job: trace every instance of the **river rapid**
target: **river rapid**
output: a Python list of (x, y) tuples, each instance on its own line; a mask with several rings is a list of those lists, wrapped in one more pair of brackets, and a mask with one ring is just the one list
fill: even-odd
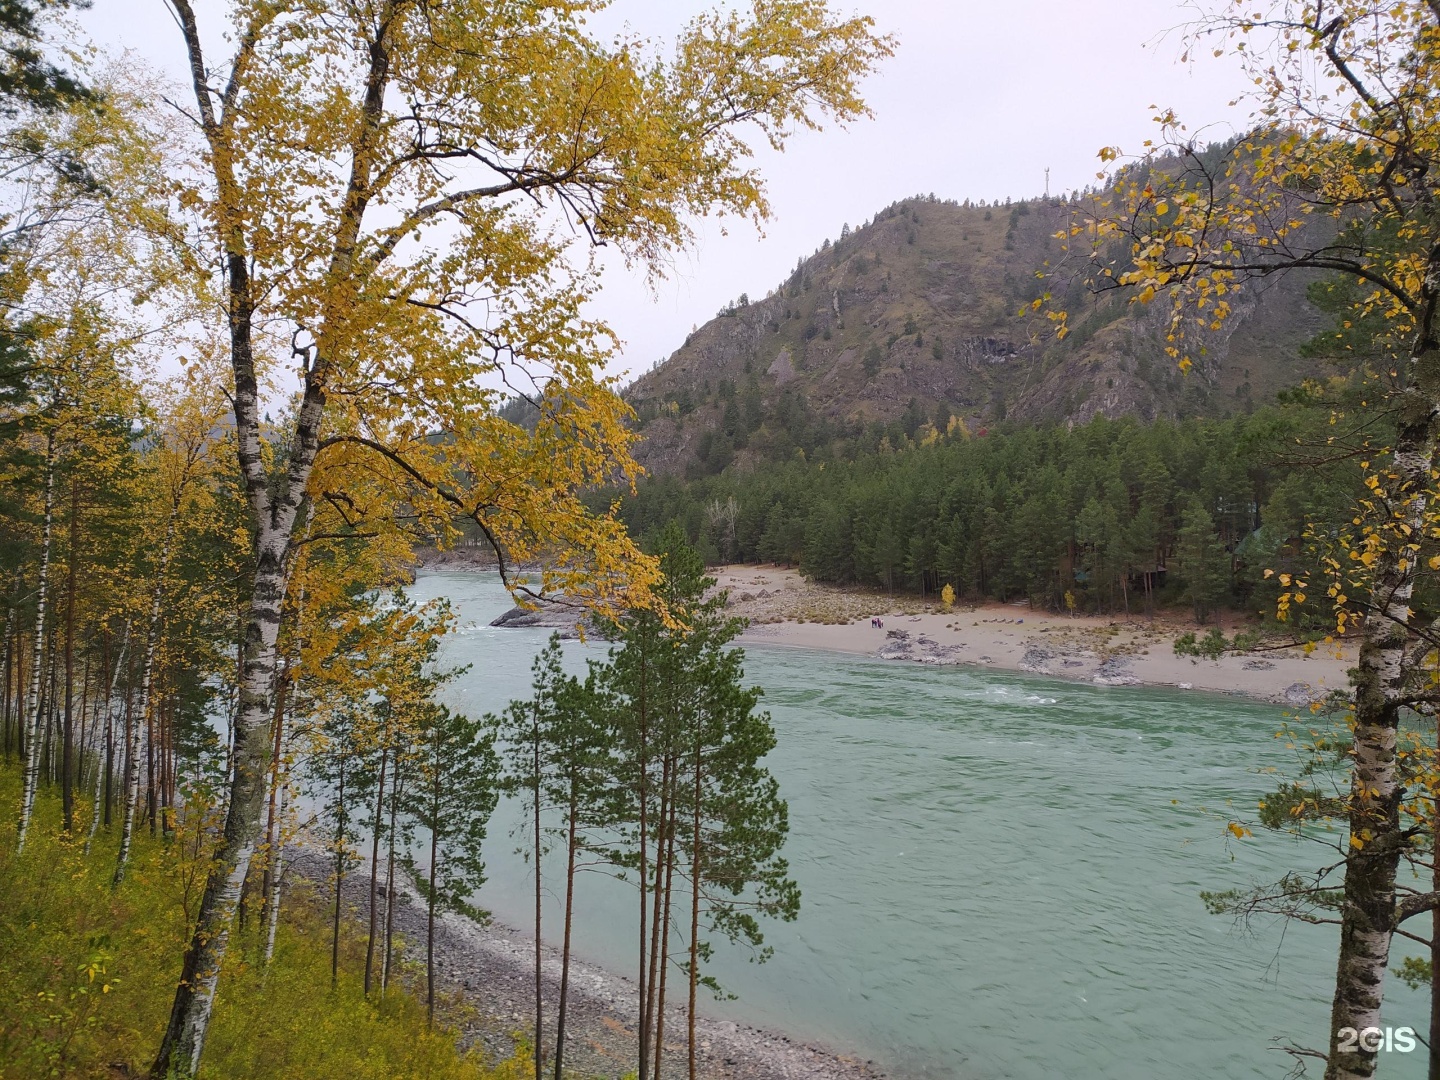
[[(1246, 928), (1205, 912), (1199, 892), (1237, 887), (1319, 865), (1327, 849), (1281, 836), (1229, 839), (1222, 827), (1230, 800), (1243, 815), (1272, 783), (1259, 769), (1293, 769), (1294, 758), (1275, 737), (1282, 711), (1239, 699), (1142, 688), (1107, 688), (965, 668), (934, 668), (780, 647), (748, 647), (746, 681), (762, 686), (779, 742), (768, 763), (791, 807), (786, 855), (803, 894), (799, 921), (765, 928), (776, 955), (763, 965), (722, 944), (710, 969), (736, 998), (706, 1003), (707, 1011), (810, 1039), (875, 1062), (893, 1076), (955, 1080), (1090, 1078), (1110, 1080), (1283, 1077), (1295, 1062), (1272, 1047), (1282, 1041), (1324, 1047), (1335, 958), (1335, 929), (1258, 920)], [(423, 573), (410, 591), (416, 599), (449, 598), (461, 624), (445, 647), (445, 663), (472, 665), (445, 694), (452, 705), (478, 717), (529, 693), (531, 663), (548, 631), (490, 628), (488, 622), (511, 605), (495, 574)], [(576, 948), (587, 959), (621, 973), (635, 965), (634, 889), (598, 874), (581, 875)], [(475, 899), (505, 924), (533, 924), (533, 877), (517, 853), (520, 809), (503, 801), (491, 826), (487, 881)], [(1390, 980), (1385, 1024), (1426, 1030), (1429, 998)], [(1401, 1079), (1426, 1075), (1423, 1049), (1383, 1055), (1380, 1076)], [(606, 653), (606, 644), (571, 642), (565, 652), (575, 671)], [(545, 911), (547, 939), (558, 939), (560, 903), (553, 888)], [(558, 855), (543, 868), (560, 885)]]

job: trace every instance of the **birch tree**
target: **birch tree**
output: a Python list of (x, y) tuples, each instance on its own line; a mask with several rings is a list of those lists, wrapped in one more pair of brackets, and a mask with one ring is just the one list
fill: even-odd
[[(1192, 29), (1189, 50), (1237, 58), (1252, 79), (1253, 129), (1231, 147), (1202, 147), (1171, 111), (1158, 111), (1158, 143), (1120, 169), (1111, 193), (1078, 208), (1067, 246), (1086, 257), (1091, 283), (1142, 305), (1158, 305), (1164, 348), (1183, 370), (1203, 359), (1210, 336), (1224, 332), (1237, 294), (1256, 278), (1299, 271), (1332, 272), (1355, 286), (1338, 335), (1368, 326), (1365, 356), (1369, 386), (1393, 416), (1394, 438), (1362, 450), (1371, 497), (1357, 507), (1355, 543), (1338, 557), (1365, 569), (1366, 589), (1353, 591), (1332, 579), (1336, 637), (1358, 638), (1348, 792), (1341, 805), (1348, 835), (1340, 853), (1339, 953), (1327, 1048), (1295, 1051), (1326, 1060), (1326, 1080), (1371, 1077), (1378, 1059), (1368, 1040), (1351, 1040), (1344, 1033), (1379, 1027), (1391, 941), (1402, 919), (1440, 905), (1440, 891), (1397, 897), (1396, 867), (1415, 841), (1402, 827), (1398, 731), (1406, 708), (1432, 709), (1437, 695), (1423, 659), (1434, 652), (1434, 616), (1415, 610), (1416, 588), (1428, 566), (1419, 558), (1433, 497), (1440, 401), (1440, 215), (1436, 215), (1440, 152), (1440, 4), (1425, 0), (1379, 4), (1358, 0), (1275, 0), (1269, 3), (1219, 4)], [(1282, 617), (1308, 600), (1305, 581), (1287, 575), (1279, 598)], [(1120, 147), (1101, 150), (1104, 161), (1122, 161)], [(1046, 312), (1066, 332), (1066, 312)]]
[[(608, 332), (579, 315), (595, 276), (569, 237), (612, 245), (655, 270), (690, 236), (686, 216), (700, 211), (763, 215), (766, 203), (739, 130), (746, 124), (777, 148), (797, 126), (863, 115), (857, 81), (889, 48), (864, 19), (839, 20), (818, 0), (759, 3), (750, 14), (702, 16), (681, 34), (673, 61), (662, 61), (631, 40), (603, 46), (584, 31), (590, 3), (484, 4), (471, 0), (439, 6), (407, 0), (343, 6), (245, 0), (231, 8), (229, 56), (216, 66), (191, 0), (170, 0), (189, 70), (201, 166), (178, 177), (177, 204), (197, 212), (198, 250), (213, 252), (225, 275), (215, 308), (228, 334), (238, 457), (254, 536), (254, 569), (245, 621), (225, 830), (200, 907), (153, 1075), (190, 1075), (198, 1068), (227, 934), (263, 818), (271, 694), (291, 543), (311, 501), (340, 498), (345, 470), (388, 469), (443, 537), (452, 515), (469, 516), (506, 559), (540, 549), (559, 553), (543, 583), (593, 595), (643, 587), (652, 572), (611, 516), (589, 514), (578, 495), (588, 485), (632, 472), (623, 408), (600, 376)], [(261, 436), (261, 383), (268, 370), (291, 377), (296, 404), (272, 465)], [(499, 421), (484, 374), (520, 380), (545, 404), (532, 432)], [(196, 255), (192, 275), (208, 281), (211, 260)]]

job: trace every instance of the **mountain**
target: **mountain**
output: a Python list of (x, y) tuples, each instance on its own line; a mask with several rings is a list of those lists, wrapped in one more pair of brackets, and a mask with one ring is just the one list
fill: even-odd
[[(1306, 299), (1306, 283), (1294, 275), (1244, 287), (1223, 330), (1209, 335), (1191, 373), (1184, 375), (1164, 352), (1164, 304), (1138, 307), (1116, 297), (1095, 297), (1068, 268), (1057, 233), (1067, 227), (1075, 207), (1065, 199), (1040, 199), (989, 206), (942, 201), (929, 196), (900, 201), (800, 262), (792, 275), (761, 301), (742, 297), (694, 332), (670, 358), (634, 381), (624, 393), (638, 414), (643, 440), (635, 456), (654, 473), (699, 475), (805, 454), (831, 453), (848, 441), (924, 437), (926, 423), (944, 428), (961, 421), (973, 430), (1004, 420), (1027, 422), (1086, 421), (1098, 415), (1155, 417), (1222, 416), (1247, 411), (1316, 369), (1298, 347), (1317, 333), (1324, 318)], [(1070, 312), (1071, 336), (1057, 343), (1044, 315), (1016, 314), (1048, 289), (1065, 295), (1055, 303)]]

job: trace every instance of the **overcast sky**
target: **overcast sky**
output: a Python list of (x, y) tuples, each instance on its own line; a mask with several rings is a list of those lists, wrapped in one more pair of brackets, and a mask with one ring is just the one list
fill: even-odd
[[(615, 371), (641, 371), (679, 347), (688, 331), (742, 292), (761, 297), (845, 222), (855, 226), (897, 199), (921, 192), (958, 200), (1030, 196), (1042, 193), (1048, 166), (1051, 192), (1065, 192), (1094, 181), (1099, 147), (1114, 144), (1133, 151), (1155, 131), (1149, 106), (1172, 107), (1194, 127), (1210, 124), (1215, 138), (1228, 136), (1244, 116), (1226, 105), (1244, 85), (1233, 62), (1208, 58), (1182, 66), (1179, 30), (1194, 13), (1190, 5), (1167, 0), (895, 0), (864, 4), (833, 0), (838, 10), (866, 12), (899, 40), (896, 54), (864, 86), (874, 119), (797, 137), (784, 155), (759, 154), (774, 211), (761, 236), (750, 225), (731, 221), (726, 236), (712, 222), (701, 223), (699, 241), (654, 293), (618, 264), (610, 268), (597, 314), (608, 320), (625, 343)], [(81, 22), (97, 43), (110, 49), (131, 48), (176, 78), (182, 78), (184, 59), (177, 30), (162, 0), (96, 0)], [(640, 34), (662, 40), (710, 4), (697, 0), (615, 0), (601, 30), (627, 23)]]

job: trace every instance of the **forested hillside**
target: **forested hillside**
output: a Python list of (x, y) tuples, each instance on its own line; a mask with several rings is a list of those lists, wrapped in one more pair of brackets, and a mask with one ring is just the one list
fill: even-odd
[(623, 512), (630, 528), (643, 536), (678, 518), (712, 561), (772, 561), (794, 564), (819, 581), (854, 582), (933, 595), (949, 584), (963, 599), (1026, 599), (1046, 608), (1141, 612), (1159, 603), (1188, 603), (1201, 619), (1223, 605), (1273, 612), (1276, 589), (1264, 572), (1294, 568), (1304, 550), (1306, 530), (1345, 519), (1361, 487), (1361, 472), (1347, 459), (1322, 463), (1330, 424), (1317, 387), (1291, 395), (1289, 403), (1227, 420), (1096, 420), (1075, 427), (1008, 424), (980, 435), (959, 428), (900, 446), (863, 451), (851, 459), (814, 462), (798, 457), (771, 467), (688, 481), (662, 477), (645, 482)]
[[(825, 456), (899, 432), (912, 436), (926, 422), (944, 431), (955, 416), (974, 429), (1008, 419), (1039, 423), (1133, 416), (1142, 419), (1237, 416), (1269, 401), (1310, 369), (1297, 350), (1321, 325), (1321, 315), (1306, 298), (1306, 279), (1297, 275), (1256, 285), (1236, 300), (1233, 317), (1204, 341), (1205, 352), (1186, 375), (1165, 354), (1165, 313), (1093, 296), (1055, 237), (1084, 213), (1082, 198), (1038, 198), (981, 206), (926, 197), (900, 201), (798, 263), (793, 273), (763, 298), (742, 296), (689, 336), (671, 358), (637, 378), (626, 392), (644, 435), (636, 457), (654, 472), (695, 476), (783, 461), (797, 450)], [(1028, 315), (1031, 303), (1053, 290), (1061, 293), (1073, 330), (1059, 342), (1046, 320)]]

